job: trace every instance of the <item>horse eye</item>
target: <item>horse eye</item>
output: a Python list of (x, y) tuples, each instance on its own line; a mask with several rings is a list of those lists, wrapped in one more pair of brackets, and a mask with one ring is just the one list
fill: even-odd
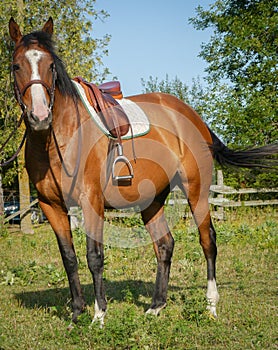
[(12, 70), (15, 71), (19, 70), (20, 68), (21, 67), (17, 64), (13, 64), (12, 66)]
[(54, 69), (54, 63), (51, 63), (50, 65), (50, 69), (53, 73)]

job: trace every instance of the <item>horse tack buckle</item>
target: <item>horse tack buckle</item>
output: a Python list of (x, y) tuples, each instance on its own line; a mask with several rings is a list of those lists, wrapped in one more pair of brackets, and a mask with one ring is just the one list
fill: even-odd
[[(134, 175), (132, 166), (130, 162), (127, 158), (127, 157), (123, 155), (123, 149), (122, 144), (118, 143), (117, 146), (117, 150), (118, 154), (116, 158), (114, 159), (112, 167), (112, 180), (113, 182), (130, 181), (134, 178)], [(117, 163), (122, 163), (127, 166), (128, 170), (129, 173), (126, 175), (115, 175), (115, 167)]]

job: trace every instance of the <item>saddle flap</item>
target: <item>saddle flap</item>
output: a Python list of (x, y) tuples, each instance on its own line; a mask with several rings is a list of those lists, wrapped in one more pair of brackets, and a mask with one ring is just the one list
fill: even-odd
[[(104, 107), (100, 112), (107, 127), (113, 137), (123, 136), (127, 134), (129, 130), (130, 124), (127, 116), (123, 109), (115, 99), (109, 94), (102, 94), (103, 99), (102, 102)], [(119, 136), (118, 134), (119, 131)]]

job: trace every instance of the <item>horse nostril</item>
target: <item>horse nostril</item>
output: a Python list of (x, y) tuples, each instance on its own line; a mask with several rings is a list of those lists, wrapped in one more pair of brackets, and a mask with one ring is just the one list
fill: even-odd
[(51, 124), (52, 120), (52, 115), (51, 110), (48, 114), (46, 118), (42, 119), (39, 118), (34, 112), (35, 111), (29, 111), (27, 114), (28, 123), (33, 131), (38, 131), (47, 130)]
[(39, 118), (31, 111), (29, 115), (30, 120), (34, 122), (38, 122), (39, 120)]
[(39, 121), (39, 119), (32, 111), (31, 114), (31, 120), (32, 118), (35, 122)]

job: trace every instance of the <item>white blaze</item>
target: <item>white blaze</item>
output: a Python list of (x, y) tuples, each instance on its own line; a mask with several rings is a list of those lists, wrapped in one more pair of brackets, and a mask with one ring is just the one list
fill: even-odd
[[(31, 89), (32, 103), (32, 110), (33, 114), (37, 116), (40, 120), (44, 120), (48, 115), (49, 111), (45, 94), (44, 90), (41, 84), (34, 84), (29, 88)], [(38, 67), (39, 61), (43, 57), (44, 53), (38, 50), (32, 49), (26, 52), (25, 55), (29, 62), (31, 66), (31, 80), (41, 80)]]

